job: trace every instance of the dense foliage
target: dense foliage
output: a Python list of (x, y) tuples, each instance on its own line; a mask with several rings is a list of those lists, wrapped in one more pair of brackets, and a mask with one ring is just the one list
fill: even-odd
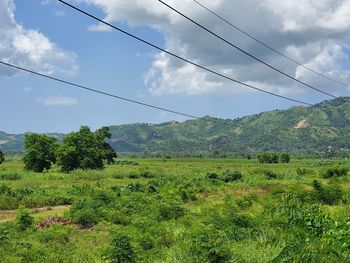
[(279, 159), (279, 156), (275, 153), (265, 152), (265, 153), (258, 155), (258, 159), (260, 163), (278, 163)]
[(26, 169), (31, 170), (37, 172), (41, 172), (45, 169), (50, 169), (51, 165), (56, 161), (55, 151), (56, 147), (56, 139), (50, 136), (31, 133), (25, 135), (25, 155), (23, 159)]
[(61, 166), (63, 171), (68, 172), (78, 168), (85, 169), (102, 169), (104, 166), (104, 160), (110, 164), (114, 162), (114, 158), (117, 157), (115, 152), (105, 140), (111, 136), (107, 127), (104, 127), (92, 133), (88, 127), (82, 127), (78, 132), (74, 132), (69, 134), (64, 137), (62, 143), (58, 146), (57, 153), (57, 163)]
[(0, 164), (2, 164), (4, 162), (5, 158), (3, 153), (0, 149)]

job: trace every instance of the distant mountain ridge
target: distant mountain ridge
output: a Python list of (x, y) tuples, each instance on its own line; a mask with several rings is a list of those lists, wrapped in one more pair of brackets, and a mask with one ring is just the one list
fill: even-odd
[[(346, 152), (350, 151), (350, 98), (344, 97), (339, 99), (329, 100), (309, 107), (295, 106), (285, 110), (276, 110), (229, 120), (220, 119), (207, 116), (197, 120), (190, 120), (183, 122), (169, 122), (158, 124), (128, 124), (109, 127), (113, 137), (108, 141), (114, 149), (119, 152), (176, 153), (199, 153), (208, 152), (231, 153), (255, 153), (265, 151), (282, 151), (306, 153), (325, 152), (329, 151)], [(23, 152), (23, 140), (24, 134), (12, 135), (0, 131), (0, 149), (9, 152)], [(51, 134), (59, 138), (63, 136), (62, 134)]]

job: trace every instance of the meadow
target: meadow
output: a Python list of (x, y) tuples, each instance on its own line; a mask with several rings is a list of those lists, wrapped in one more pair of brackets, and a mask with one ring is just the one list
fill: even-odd
[(104, 170), (77, 170), (64, 174), (56, 166), (43, 173), (24, 171), (24, 165), (17, 157), (0, 165), (0, 262), (7, 262), (350, 262), (350, 192), (350, 181), (346, 170), (350, 168), (350, 160), (320, 160), (314, 159), (292, 160), (287, 164), (261, 164), (256, 160), (232, 159), (160, 159), (119, 159), (116, 164), (106, 166)]

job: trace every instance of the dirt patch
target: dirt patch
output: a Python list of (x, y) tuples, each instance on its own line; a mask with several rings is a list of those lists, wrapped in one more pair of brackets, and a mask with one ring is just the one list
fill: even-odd
[(40, 229), (48, 228), (50, 227), (54, 224), (66, 225), (70, 225), (74, 223), (71, 220), (56, 216), (51, 216), (53, 217), (49, 217), (49, 218), (38, 223), (37, 226)]
[(293, 127), (296, 129), (302, 129), (306, 128), (310, 126), (309, 122), (305, 119), (302, 120), (296, 124), (297, 125)]

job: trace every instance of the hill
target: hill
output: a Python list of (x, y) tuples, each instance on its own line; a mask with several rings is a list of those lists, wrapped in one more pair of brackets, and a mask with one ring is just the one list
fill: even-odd
[[(227, 119), (220, 119), (207, 116), (197, 120), (190, 120), (183, 122), (170, 122), (159, 124), (129, 124), (110, 127), (112, 137), (109, 142), (118, 152), (176, 153), (203, 153), (208, 152), (248, 154), (264, 151), (283, 151), (304, 153), (327, 152), (348, 152), (350, 148), (350, 98), (340, 98), (323, 102), (309, 107), (298, 106), (285, 110), (276, 110), (248, 116), (233, 120)], [(10, 135), (0, 131), (0, 148), (9, 152), (23, 152), (23, 135)], [(63, 135), (55, 134), (58, 138)]]

